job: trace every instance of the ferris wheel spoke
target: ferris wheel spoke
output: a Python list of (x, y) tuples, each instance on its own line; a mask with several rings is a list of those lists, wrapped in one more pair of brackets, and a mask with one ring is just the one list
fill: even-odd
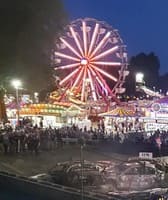
[(108, 96), (110, 94), (111, 96), (112, 93), (106, 82), (103, 78), (100, 73), (96, 71), (96, 76), (97, 74), (96, 78), (96, 82), (97, 81), (101, 88), (104, 92), (100, 92), (102, 93), (105, 93), (105, 96)]
[(113, 96), (114, 96), (114, 95), (110, 88), (99, 72), (97, 72), (98, 78), (97, 79), (99, 82), (101, 86), (106, 94), (106, 96), (110, 95)]
[(110, 88), (106, 82), (98, 71), (95, 71), (97, 76), (96, 78), (98, 82), (99, 82), (101, 87), (104, 88), (105, 93), (107, 93), (106, 96), (110, 95), (118, 104), (119, 102), (119, 101), (116, 97), (115, 95)]
[(92, 91), (92, 93), (94, 101), (98, 100), (97, 99), (96, 92), (95, 91), (95, 87), (93, 83), (93, 82), (90, 71), (89, 70), (88, 68), (88, 76), (89, 78)]
[(84, 71), (84, 68), (82, 68), (74, 83), (72, 86), (72, 91), (74, 89), (79, 82), (79, 81), (81, 78)]
[[(99, 72), (97, 72), (94, 68), (90, 67), (89, 68), (92, 74), (95, 78), (95, 80), (102, 89), (102, 90), (106, 92), (107, 96), (108, 94), (107, 95), (108, 92), (111, 93), (111, 91), (108, 87), (106, 83)], [(107, 90), (106, 88), (107, 86)]]
[(119, 62), (112, 62), (98, 61), (94, 61), (90, 63), (93, 64), (106, 66), (121, 66), (121, 63)]
[(84, 99), (85, 87), (86, 81), (87, 69), (86, 65), (84, 69), (84, 74), (82, 84), (81, 98), (81, 101), (84, 101)]
[(92, 50), (94, 44), (96, 39), (97, 34), (98, 34), (99, 25), (100, 24), (96, 23), (93, 34), (91, 40), (91, 42), (89, 47), (88, 54), (89, 55)]
[(74, 39), (79, 50), (82, 56), (84, 56), (84, 53), (81, 46), (79, 41), (73, 28), (73, 27), (70, 26), (70, 30)]
[(111, 34), (111, 32), (107, 32), (105, 36), (103, 38), (99, 43), (98, 45), (93, 51), (90, 56), (92, 58), (102, 46), (110, 36)]
[(66, 84), (65, 89), (61, 95), (59, 99), (60, 102), (64, 97), (66, 94), (67, 89), (68, 90), (70, 86), (70, 82)]
[(82, 21), (83, 37), (84, 47), (84, 54), (86, 57), (87, 53), (87, 36), (86, 23), (85, 21)]
[(104, 52), (92, 58), (92, 60), (96, 60), (101, 58), (107, 55), (116, 51), (116, 49), (117, 51), (119, 47), (117, 46), (116, 46), (112, 48), (107, 50)]
[(117, 82), (117, 78), (109, 74), (103, 70), (99, 68), (94, 65), (91, 65), (94, 69), (98, 71), (105, 76), (116, 82)]
[(66, 69), (73, 68), (81, 65), (79, 64), (81, 63), (73, 63), (75, 64), (71, 64), (58, 67), (55, 67), (55, 70), (62, 69)]
[(79, 61), (81, 60), (79, 59), (68, 55), (61, 53), (57, 52), (53, 53), (57, 56), (61, 57), (62, 58), (66, 58), (70, 60)]
[(80, 58), (81, 58), (81, 55), (68, 43), (65, 39), (61, 38), (59, 39), (71, 50), (74, 54)]
[(76, 74), (74, 73), (76, 73), (81, 69), (79, 68), (78, 68), (72, 72), (61, 81), (60, 80), (60, 85), (62, 85), (64, 83), (73, 76)]
[(99, 94), (102, 98), (103, 97), (104, 100), (107, 104), (107, 99), (105, 94), (104, 93), (104, 92), (99, 84), (98, 83), (98, 88), (97, 86)]

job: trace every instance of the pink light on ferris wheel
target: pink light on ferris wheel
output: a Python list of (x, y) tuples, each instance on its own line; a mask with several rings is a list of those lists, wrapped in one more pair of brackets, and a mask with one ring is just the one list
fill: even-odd
[(63, 58), (69, 59), (70, 60), (79, 61), (81, 60), (75, 57), (70, 56), (63, 53), (56, 52), (54, 53), (56, 57), (57, 56)]
[(55, 70), (62, 69), (67, 69), (76, 67), (80, 65), (80, 63), (76, 63), (67, 65), (64, 66), (56, 67)]
[(84, 71), (84, 68), (82, 68), (79, 73), (76, 79), (75, 80), (75, 81), (72, 86), (71, 90), (72, 90), (76, 87), (79, 82), (79, 81), (81, 78)]
[(92, 58), (102, 46), (106, 41), (109, 37), (111, 33), (109, 32), (107, 32), (103, 39), (99, 42), (97, 46), (93, 51), (91, 54), (88, 55)]
[[(111, 89), (109, 87), (106, 82), (98, 71), (95, 71), (97, 76), (96, 75), (96, 80), (97, 80), (102, 89), (103, 90), (107, 90), (109, 95), (112, 95)], [(90, 71), (94, 72), (92, 70)], [(93, 68), (89, 68), (91, 69)]]
[[(87, 18), (85, 19), (78, 19), (74, 21), (67, 27), (64, 35), (59, 39), (64, 47), (62, 49), (60, 44), (55, 54), (55, 58), (56, 62), (59, 58), (59, 63), (57, 62), (56, 70), (69, 70), (69, 74), (60, 81), (60, 85), (64, 87), (66, 86), (69, 87), (69, 90), (73, 90), (77, 87), (81, 101), (86, 101), (89, 96), (96, 102), (104, 94), (108, 95), (115, 96), (117, 91), (115, 88), (121, 87), (124, 82), (125, 77), (126, 77), (124, 73), (127, 69), (127, 58), (124, 44), (118, 33), (114, 29), (104, 22), (101, 22), (94, 19)], [(106, 81), (106, 80), (110, 81), (110, 88)], [(108, 72), (108, 68), (110, 69), (110, 73)], [(103, 96), (104, 100), (107, 97)]]
[(70, 45), (67, 41), (62, 38), (59, 39), (72, 51), (72, 52), (80, 58), (81, 58), (81, 55)]
[(91, 89), (94, 101), (98, 100), (97, 99), (96, 92), (95, 93), (96, 89), (95, 91), (95, 84), (94, 86), (93, 82), (90, 70), (88, 70), (88, 76), (90, 81)]
[(103, 70), (99, 68), (94, 65), (91, 65), (95, 70), (100, 72), (100, 73), (114, 81), (117, 81), (117, 78), (116, 78)]
[(78, 68), (72, 72), (61, 81), (60, 80), (60, 85), (64, 85), (62, 84), (65, 83), (67, 81), (77, 73), (80, 69)]
[(98, 61), (92, 61), (94, 62), (90, 62), (93, 64), (107, 66), (121, 66), (121, 63), (119, 62), (112, 62)]
[(81, 97), (81, 101), (84, 101), (84, 96), (85, 90), (86, 82), (85, 82), (87, 74), (87, 66), (85, 66), (84, 71), (83, 79), (82, 82), (82, 86)]
[(117, 51), (115, 50), (119, 50), (117, 49), (120, 47), (116, 46), (112, 48), (107, 50), (102, 53), (101, 53), (98, 55), (92, 58), (92, 60), (96, 60), (101, 58), (111, 53)]
[(98, 33), (99, 28), (99, 24), (97, 23), (96, 23), (92, 37), (91, 42), (89, 48), (88, 54), (90, 55), (91, 52), (93, 48), (93, 46), (95, 43), (96, 37)]
[(111, 91), (106, 83), (101, 75), (98, 71), (94, 70), (93, 66), (91, 65), (93, 67), (89, 67), (89, 69), (94, 77), (95, 77), (96, 82), (98, 82), (98, 83), (103, 90), (105, 89), (103, 88), (108, 88), (108, 91), (110, 95)]
[(82, 21), (83, 35), (84, 49), (84, 54), (86, 57), (87, 53), (87, 35), (86, 26), (86, 22), (84, 21)]
[(80, 43), (77, 37), (76, 33), (73, 28), (74, 27), (69, 26), (71, 27), (69, 28), (71, 33), (72, 33), (72, 35), (80, 52), (82, 56), (84, 56), (84, 52), (83, 51)]

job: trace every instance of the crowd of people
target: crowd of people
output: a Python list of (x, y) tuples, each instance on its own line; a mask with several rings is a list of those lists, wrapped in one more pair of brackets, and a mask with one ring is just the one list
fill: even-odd
[(82, 141), (88, 144), (91, 143), (107, 143), (113, 146), (128, 146), (132, 144), (139, 146), (145, 145), (148, 147), (154, 147), (160, 150), (168, 147), (168, 131), (162, 131), (162, 132), (158, 130), (152, 133), (140, 132), (124, 133), (120, 132), (116, 133), (106, 133), (105, 129), (100, 127), (97, 129), (91, 129), (89, 130), (85, 127), (83, 130), (74, 125), (71, 127), (52, 128), (50, 127), (46, 128), (35, 126), (19, 126), (14, 129), (9, 125), (4, 127), (4, 128), (0, 130), (0, 151), (6, 154), (20, 153), (25, 152), (35, 152), (36, 154), (40, 151), (49, 151), (49, 150), (53, 151), (58, 148), (62, 148), (65, 143), (79, 143)]
[(80, 138), (86, 138), (89, 133), (85, 130), (82, 131), (75, 126), (69, 127), (63, 127), (58, 129), (49, 127), (48, 128), (44, 128), (35, 126), (33, 127), (31, 126), (17, 127), (14, 129), (10, 126), (9, 125), (4, 127), (4, 128), (0, 130), (0, 151), (6, 153), (4, 154), (10, 153), (10, 154), (14, 153), (27, 152), (33, 152), (38, 153), (39, 149), (40, 151), (49, 150), (55, 150), (62, 147), (64, 142), (69, 140), (66, 139), (75, 139), (77, 143), (79, 140), (80, 142)]

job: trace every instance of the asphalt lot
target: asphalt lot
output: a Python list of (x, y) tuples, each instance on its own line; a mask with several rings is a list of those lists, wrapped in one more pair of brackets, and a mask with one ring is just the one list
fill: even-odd
[[(4, 155), (2, 152), (0, 155), (0, 170), (2, 171), (6, 171), (10, 173), (14, 173), (18, 175), (30, 176), (46, 172), (53, 167), (56, 163), (71, 160), (80, 160), (81, 156), (80, 151), (81, 153), (81, 149), (79, 145), (65, 145), (63, 148), (57, 149), (54, 151), (47, 151), (39, 152), (38, 155), (32, 154), (29, 152), (14, 154), (10, 155)], [(91, 147), (86, 146), (83, 150), (83, 156), (84, 160), (94, 161), (103, 160), (110, 160), (114, 162), (118, 162), (122, 161), (127, 160), (128, 156), (129, 155), (124, 155), (116, 154), (111, 152), (105, 153), (101, 151), (96, 150)]]

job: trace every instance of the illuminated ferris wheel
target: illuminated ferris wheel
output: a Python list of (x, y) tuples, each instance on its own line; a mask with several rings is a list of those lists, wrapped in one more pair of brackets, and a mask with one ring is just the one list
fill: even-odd
[(107, 100), (105, 99), (111, 98), (115, 100), (116, 94), (123, 93), (126, 89), (122, 87), (125, 81), (125, 77), (130, 73), (127, 70), (127, 55), (126, 48), (117, 30), (113, 28), (104, 22), (89, 18), (84, 19), (78, 19), (74, 21), (66, 27), (65, 32), (60, 38), (60, 43), (57, 44), (57, 49), (54, 53), (54, 60), (56, 64), (55, 70), (60, 70), (63, 76), (64, 76), (59, 83), (61, 87), (64, 87), (66, 91), (71, 91), (72, 94), (77, 96), (80, 101), (84, 102), (89, 99), (95, 101), (102, 99)]

